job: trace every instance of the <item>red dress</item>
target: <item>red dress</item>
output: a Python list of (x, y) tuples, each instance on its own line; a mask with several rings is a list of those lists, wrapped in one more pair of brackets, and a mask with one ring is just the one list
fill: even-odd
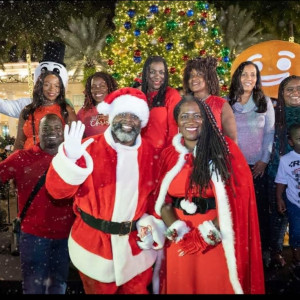
[[(214, 171), (211, 178), (212, 189), (207, 191), (207, 197), (214, 196), (216, 203), (216, 209), (210, 210), (205, 214), (184, 215), (182, 210), (176, 209), (179, 219), (190, 222), (189, 226), (197, 227), (206, 220), (211, 220), (218, 216), (222, 242), (204, 254), (200, 253), (178, 257), (178, 246), (174, 243), (165, 248), (165, 266), (163, 261), (160, 274), (161, 284), (161, 292), (169, 294), (242, 294), (261, 294), (265, 293), (264, 284), (264, 279), (257, 211), (252, 176), (246, 161), (238, 147), (230, 138), (225, 137), (228, 144), (233, 172), (231, 179), (231, 187), (219, 181)], [(173, 144), (163, 151), (160, 158), (161, 165), (160, 169), (159, 190), (155, 206), (155, 211), (159, 215), (164, 202), (172, 201), (171, 196), (180, 197), (184, 196), (186, 179), (191, 166), (188, 151), (182, 144), (181, 135), (176, 135), (173, 140)]]
[(222, 110), (223, 106), (226, 101), (226, 100), (218, 96), (212, 95), (210, 95), (205, 101), (205, 102), (210, 108), (216, 120), (218, 126), (222, 131), (222, 120), (221, 118), (222, 114)]
[(39, 142), (38, 131), (39, 133), (39, 123), (42, 118), (47, 114), (53, 113), (54, 114), (58, 115), (61, 119), (63, 123), (65, 126), (65, 122), (61, 114), (61, 109), (59, 105), (60, 104), (52, 104), (54, 105), (46, 106), (41, 106), (36, 109), (34, 113), (35, 138), (35, 142), (34, 144), (33, 132), (32, 121), (32, 117), (30, 114), (29, 117), (25, 122), (23, 127), (23, 131), (26, 137), (26, 138), (23, 149), (28, 149)]
[[(173, 138), (178, 132), (178, 127), (173, 116), (173, 112), (176, 105), (180, 100), (181, 96), (177, 90), (171, 87), (167, 87), (165, 99), (165, 105), (162, 107), (154, 107), (150, 109), (149, 121), (146, 127), (142, 129), (141, 133), (142, 137), (149, 141), (159, 153), (167, 146), (171, 144)], [(146, 95), (150, 98), (149, 100), (151, 103), (153, 99), (157, 92), (153, 92)]]

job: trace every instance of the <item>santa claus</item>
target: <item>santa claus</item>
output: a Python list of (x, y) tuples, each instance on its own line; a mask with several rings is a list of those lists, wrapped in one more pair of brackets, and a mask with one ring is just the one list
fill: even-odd
[(85, 126), (79, 121), (73, 122), (70, 128), (66, 124), (65, 131), (65, 140), (53, 160), (46, 178), (46, 186), (50, 194), (57, 199), (69, 197), (74, 197), (74, 210), (76, 217), (69, 238), (69, 249), (70, 257), (74, 265), (79, 271), (86, 294), (143, 294), (148, 293), (148, 288), (152, 278), (152, 267), (157, 257), (157, 249), (163, 248), (165, 237), (165, 226), (162, 220), (156, 218), (151, 214), (155, 211), (150, 205), (156, 179), (156, 160), (153, 147), (139, 135), (142, 128), (148, 123), (149, 113), (146, 97), (143, 92), (130, 87), (117, 90), (108, 95), (97, 107), (99, 113), (109, 114), (109, 121), (110, 125), (104, 134), (94, 136), (81, 142)]

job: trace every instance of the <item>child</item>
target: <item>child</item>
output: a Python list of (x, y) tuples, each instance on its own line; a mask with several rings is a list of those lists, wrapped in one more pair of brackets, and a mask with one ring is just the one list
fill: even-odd
[(293, 149), (293, 150), (280, 158), (279, 166), (275, 180), (276, 184), (276, 196), (278, 208), (278, 212), (283, 214), (286, 210), (287, 211), (289, 223), (289, 233), (290, 245), (292, 250), (293, 260), (292, 269), (293, 267), (293, 273), (299, 281), (300, 277), (300, 124), (298, 123), (290, 126), (288, 132), (288, 143)]

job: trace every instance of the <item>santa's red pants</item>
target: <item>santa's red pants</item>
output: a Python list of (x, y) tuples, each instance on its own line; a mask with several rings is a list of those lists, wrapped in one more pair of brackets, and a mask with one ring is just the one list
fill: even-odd
[(152, 278), (152, 267), (145, 271), (131, 279), (131, 280), (120, 286), (116, 286), (115, 282), (107, 283), (100, 282), (91, 278), (80, 272), (79, 273), (83, 284), (84, 290), (86, 294), (149, 294), (149, 290), (146, 288), (150, 285)]

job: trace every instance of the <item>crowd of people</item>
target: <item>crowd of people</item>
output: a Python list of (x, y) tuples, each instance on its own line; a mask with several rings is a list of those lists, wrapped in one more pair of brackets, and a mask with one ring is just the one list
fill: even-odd
[(291, 75), (280, 84), (276, 105), (263, 93), (259, 68), (251, 61), (242, 62), (233, 74), (228, 96), (220, 97), (216, 58), (208, 56), (187, 60), (183, 75), (182, 90), (169, 86), (167, 62), (160, 56), (151, 56), (145, 61), (139, 86), (119, 88), (114, 78), (106, 72), (96, 72), (87, 79), (84, 91), (84, 104), (77, 113), (65, 98), (65, 84), (55, 71), (46, 70), (37, 77), (32, 101), (23, 108), (19, 117), (18, 131), (13, 153), (0, 163), (0, 184), (14, 179), (18, 192), (19, 214), (41, 176), (45, 173), (45, 182), (38, 192), (21, 224), (20, 253), (24, 294), (65, 294), (70, 260), (78, 271), (86, 294), (265, 294), (264, 268), (271, 266), (283, 267), (285, 263), (282, 252), (283, 236), (289, 223), (294, 272), (298, 278), (300, 269), (299, 198), (300, 77)]

